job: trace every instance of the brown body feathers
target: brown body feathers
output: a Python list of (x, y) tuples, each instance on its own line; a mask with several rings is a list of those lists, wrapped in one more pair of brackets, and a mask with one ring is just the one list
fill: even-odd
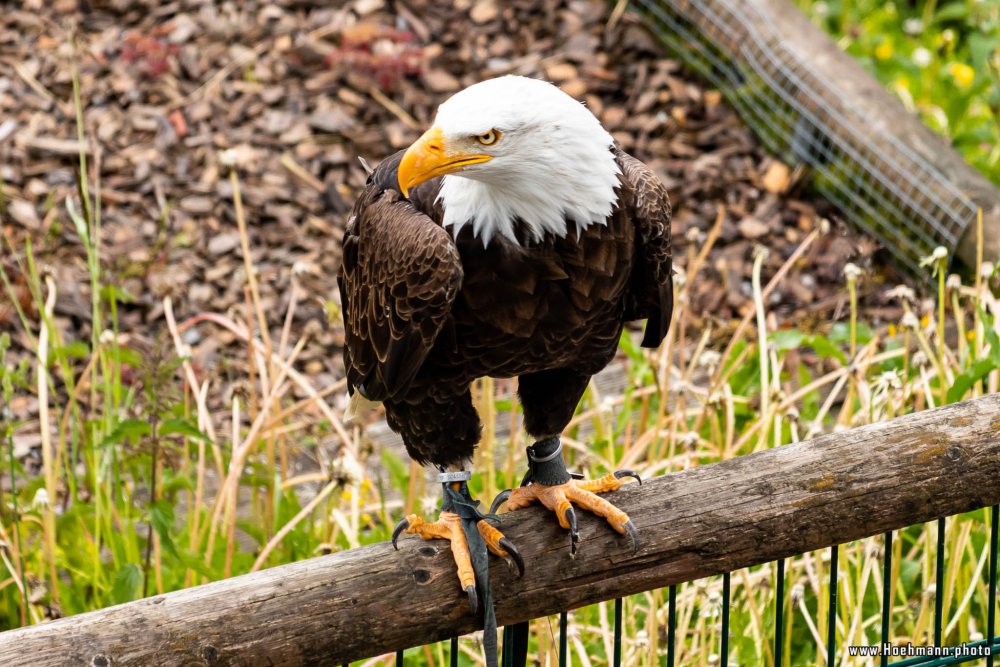
[(350, 390), (384, 403), (389, 426), (401, 434), (411, 457), (419, 462), (445, 466), (470, 459), (482, 429), (471, 399), (470, 382), (482, 376), (517, 377), (527, 432), (536, 439), (559, 434), (570, 420), (591, 376), (612, 361), (625, 321), (647, 319), (643, 346), (657, 347), (668, 330), (672, 307), (669, 200), (662, 184), (646, 166), (615, 147), (615, 157), (621, 172), (617, 204), (605, 225), (592, 225), (577, 235), (572, 224), (566, 237), (549, 236), (537, 243), (522, 238), (520, 245), (496, 236), (485, 248), (467, 224), (455, 239), (440, 223), (443, 214), (436, 200), (441, 179), (432, 180), (411, 189), (409, 201), (400, 194), (396, 175), (402, 152), (389, 157), (375, 170), (353, 209), (344, 238), (343, 266), (338, 278), (346, 328), (344, 356)]

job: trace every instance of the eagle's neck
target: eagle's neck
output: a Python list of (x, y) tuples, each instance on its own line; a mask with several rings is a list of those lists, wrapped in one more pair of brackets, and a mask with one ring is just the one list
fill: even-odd
[(518, 226), (523, 227), (520, 237), (536, 242), (551, 234), (562, 238), (571, 232), (578, 233), (593, 224), (605, 225), (617, 201), (620, 169), (607, 141), (574, 141), (561, 138), (535, 148), (532, 155), (512, 164), (502, 171), (492, 170), (488, 180), (476, 180), (464, 174), (444, 176), (439, 196), (444, 210), (443, 224), (457, 236), (464, 226), (471, 225), (473, 233), (487, 246), (494, 237), (503, 237), (518, 244)]

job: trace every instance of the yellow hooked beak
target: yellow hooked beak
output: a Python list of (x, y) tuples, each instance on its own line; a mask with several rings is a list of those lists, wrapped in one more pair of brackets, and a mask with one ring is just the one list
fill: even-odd
[(457, 172), (470, 165), (490, 161), (492, 156), (484, 154), (462, 152), (449, 146), (442, 131), (436, 126), (428, 130), (413, 144), (405, 152), (398, 169), (398, 183), (403, 196), (408, 196), (409, 189), (432, 178), (446, 174)]

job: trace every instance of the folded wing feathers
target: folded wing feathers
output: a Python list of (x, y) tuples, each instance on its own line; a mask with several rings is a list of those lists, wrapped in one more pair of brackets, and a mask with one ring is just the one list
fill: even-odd
[[(404, 391), (428, 354), (450, 311), (462, 281), (461, 261), (450, 235), (392, 190), (360, 197), (355, 209), (357, 233), (345, 239), (345, 260), (341, 270), (346, 336), (345, 362), (352, 363), (354, 372), (368, 399), (383, 400)], [(356, 246), (348, 252), (347, 245)]]
[(629, 319), (648, 319), (641, 346), (651, 348), (658, 347), (667, 333), (672, 313), (673, 299), (671, 243), (671, 209), (668, 193), (653, 171), (640, 161), (619, 150), (618, 158), (622, 168), (623, 191), (631, 194), (631, 206), (638, 237), (636, 260), (632, 284), (632, 300), (628, 314)]

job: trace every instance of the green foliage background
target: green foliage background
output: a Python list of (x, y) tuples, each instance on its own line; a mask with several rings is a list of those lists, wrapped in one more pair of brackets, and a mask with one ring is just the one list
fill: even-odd
[(798, 5), (912, 110), (916, 111), (928, 125), (951, 140), (956, 149), (995, 183), (1000, 185), (1000, 0), (907, 1), (863, 0), (797, 0)]

